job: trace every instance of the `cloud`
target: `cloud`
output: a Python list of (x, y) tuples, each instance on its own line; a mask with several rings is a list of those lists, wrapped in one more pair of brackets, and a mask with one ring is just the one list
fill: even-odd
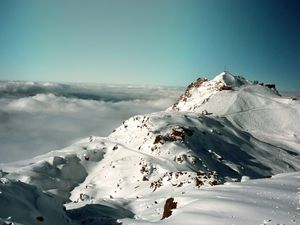
[(48, 83), (26, 82), (0, 82), (0, 162), (6, 162), (20, 160), (28, 158), (56, 149), (62, 148), (81, 138), (91, 135), (101, 136), (105, 136), (118, 126), (125, 120), (134, 115), (148, 113), (163, 110), (172, 105), (179, 94), (182, 90), (180, 88), (166, 87), (147, 87), (108, 85), (64, 84)]

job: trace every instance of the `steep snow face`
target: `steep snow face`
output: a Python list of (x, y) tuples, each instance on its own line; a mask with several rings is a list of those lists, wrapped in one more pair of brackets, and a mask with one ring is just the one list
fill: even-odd
[(55, 224), (60, 225), (66, 225), (70, 224), (70, 220), (67, 216), (60, 202), (57, 201), (53, 196), (44, 193), (36, 187), (21, 182), (15, 181), (11, 181), (5, 178), (0, 178), (0, 203), (1, 207), (0, 214), (0, 224), (6, 225), (11, 224), (35, 225), (40, 224), (51, 225)]
[(10, 179), (14, 179), (31, 184), (37, 186), (46, 191), (53, 192), (51, 193), (55, 194), (60, 197), (62, 201), (67, 201), (70, 196), (70, 191), (76, 186), (85, 180), (86, 176), (88, 175), (84, 167), (80, 162), (80, 159), (76, 155), (69, 152), (69, 154), (65, 155), (58, 154), (50, 158), (48, 154), (42, 158), (45, 160), (37, 160), (31, 163), (20, 168), (18, 164), (13, 166), (15, 167), (10, 170), (8, 167), (7, 170), (12, 172), (6, 176)]

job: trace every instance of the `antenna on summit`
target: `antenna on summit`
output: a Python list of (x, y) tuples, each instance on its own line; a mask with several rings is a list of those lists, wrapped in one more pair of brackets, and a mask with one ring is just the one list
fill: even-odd
[(226, 69), (226, 65), (225, 64), (224, 69), (225, 74), (229, 73), (228, 72), (227, 67)]

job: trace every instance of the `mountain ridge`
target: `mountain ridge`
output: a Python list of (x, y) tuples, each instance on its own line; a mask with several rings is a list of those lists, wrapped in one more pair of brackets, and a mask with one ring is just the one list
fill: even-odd
[[(115, 130), (107, 137), (97, 137), (91, 136), (61, 150), (53, 151), (22, 163), (0, 165), (4, 171), (1, 179), (16, 180), (34, 185), (46, 192), (50, 193), (67, 207), (67, 215), (73, 220), (68, 223), (89, 222), (89, 224), (105, 223), (146, 224), (153, 222), (159, 223), (163, 210), (163, 204), (170, 196), (178, 202), (179, 209), (172, 209), (175, 215), (163, 220), (180, 224), (185, 223), (178, 218), (187, 212), (185, 206), (190, 204), (196, 196), (210, 193), (222, 189), (232, 198), (234, 198), (234, 187), (247, 187), (247, 182), (258, 190), (268, 187), (268, 179), (279, 173), (289, 173), (278, 179), (289, 184), (287, 188), (289, 196), (294, 194), (293, 189), (299, 177), (300, 163), (300, 125), (294, 122), (300, 118), (300, 105), (298, 101), (280, 96), (273, 85), (265, 86), (228, 73), (223, 72), (211, 81), (200, 79), (190, 85), (176, 103), (165, 111), (131, 117)], [(245, 192), (244, 206), (251, 211), (250, 216), (240, 211), (231, 211), (239, 215), (237, 222), (218, 211), (223, 219), (220, 221), (209, 216), (204, 224), (226, 224), (233, 220), (238, 224), (253, 224), (254, 220), (261, 219), (267, 214), (271, 216), (270, 212), (257, 212), (249, 202), (249, 197)], [(272, 215), (277, 221), (286, 220), (293, 221), (292, 216), (297, 215), (297, 208), (287, 207), (285, 200), (283, 214)], [(103, 204), (107, 206), (106, 210), (117, 215), (107, 216), (96, 212), (100, 203), (99, 209), (104, 210)], [(265, 199), (266, 207), (271, 210), (277, 201)], [(276, 180), (271, 182), (276, 187), (270, 191), (281, 197)], [(216, 201), (226, 207), (226, 201), (216, 197)], [(262, 182), (257, 182), (263, 187), (258, 187), (253, 179), (264, 178)], [(202, 217), (206, 210), (214, 211), (211, 205), (203, 209)], [(198, 221), (188, 220), (190, 224), (203, 224)], [(197, 218), (197, 210), (192, 213), (192, 218)], [(288, 183), (286, 179), (292, 178), (294, 182)], [(234, 201), (229, 204), (243, 206)], [(8, 217), (0, 213), (0, 218)], [(82, 218), (78, 215), (85, 213)], [(113, 212), (113, 208), (120, 209)], [(255, 214), (257, 218), (250, 218)], [(179, 219), (175, 222), (173, 217)], [(289, 210), (293, 213), (288, 215)], [(257, 192), (262, 194), (263, 190)]]

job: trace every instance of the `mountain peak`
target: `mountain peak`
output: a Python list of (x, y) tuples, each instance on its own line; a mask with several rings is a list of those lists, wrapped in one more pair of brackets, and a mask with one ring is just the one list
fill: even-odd
[(209, 98), (218, 93), (222, 91), (232, 91), (237, 89), (244, 85), (248, 85), (252, 83), (241, 76), (235, 76), (228, 71), (224, 71), (218, 75), (214, 79), (210, 80), (206, 78), (199, 78), (194, 82), (187, 86), (187, 88), (184, 93), (180, 96), (178, 100), (169, 110), (180, 111), (194, 111), (195, 107), (197, 108), (198, 106), (203, 104), (207, 102)]
[[(241, 106), (241, 110), (251, 108), (261, 107), (264, 105), (255, 103), (258, 99), (263, 98), (263, 101), (257, 101), (263, 103), (267, 98), (274, 97), (276, 98), (280, 96), (274, 84), (266, 84), (250, 81), (241, 76), (234, 75), (228, 71), (224, 71), (217, 75), (214, 79), (210, 80), (203, 78), (198, 78), (195, 82), (191, 83), (173, 106), (168, 109), (174, 111), (186, 111), (200, 113), (209, 109), (213, 113), (220, 115), (227, 113), (229, 108), (236, 105)], [(250, 102), (254, 105), (250, 105), (246, 102)]]
[(250, 84), (252, 83), (244, 78), (245, 77), (240, 76), (236, 76), (232, 74), (228, 71), (224, 70), (226, 71), (224, 71), (215, 77), (212, 81), (215, 81), (216, 83), (220, 82), (227, 86), (229, 86), (233, 88), (235, 87), (239, 87), (243, 85)]

